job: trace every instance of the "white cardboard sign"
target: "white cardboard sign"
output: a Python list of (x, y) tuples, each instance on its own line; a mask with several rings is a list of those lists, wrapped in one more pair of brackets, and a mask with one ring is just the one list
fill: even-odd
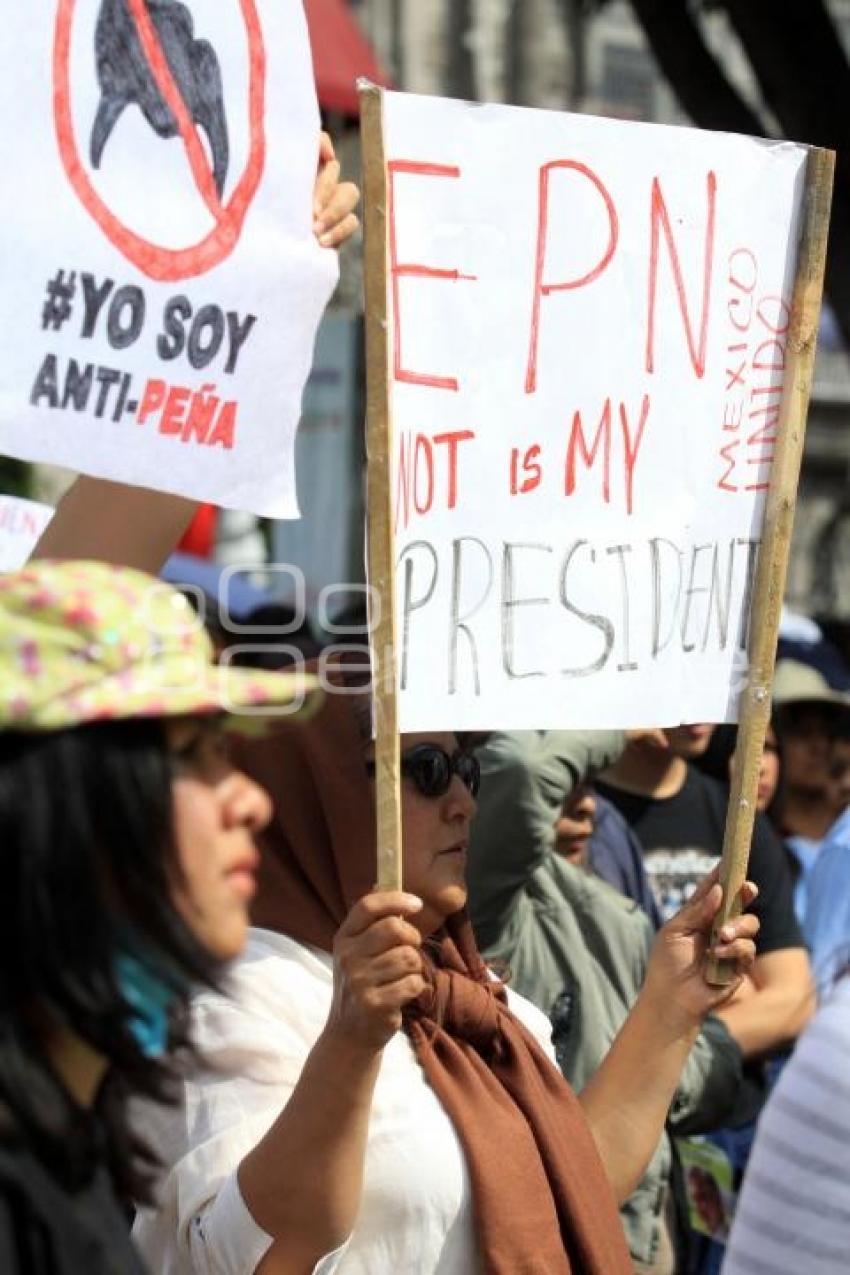
[(806, 147), (729, 135), (388, 93), (384, 97), (388, 195), (389, 310), (401, 729), (405, 730), (627, 726), (732, 720), (745, 669), (749, 603), (781, 402)]
[(53, 462), (97, 475), (175, 492), (266, 515), (296, 517), (293, 444), (318, 321), (337, 277), (336, 253), (320, 248), (312, 235), (312, 198), (320, 128), (304, 12), (297, 0), (194, 0), (164, 4), (137, 0), (59, 0), (50, 6), (11, 5), (0, 55), (0, 166), (4, 174), (0, 214), (6, 248), (0, 259), (0, 451), (25, 459)]

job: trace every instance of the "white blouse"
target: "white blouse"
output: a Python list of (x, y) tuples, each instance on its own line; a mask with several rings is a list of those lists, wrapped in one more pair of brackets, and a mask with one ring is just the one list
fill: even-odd
[[(225, 996), (204, 992), (193, 1002), (193, 1037), (202, 1058), (202, 1069), (185, 1082), (182, 1105), (176, 1109), (146, 1103), (137, 1108), (136, 1127), (168, 1168), (158, 1189), (159, 1208), (140, 1211), (133, 1231), (137, 1245), (155, 1275), (251, 1275), (273, 1241), (255, 1222), (241, 1197), (236, 1176), (237, 1165), (265, 1134), (292, 1093), (309, 1052), (325, 1025), (332, 998), (332, 962), (329, 955), (272, 932), (254, 929), (244, 956), (233, 968)], [(414, 1271), (429, 1275), (472, 1275), (478, 1266), (470, 1184), (462, 1150), (453, 1126), (425, 1078), (406, 1035), (400, 1032), (385, 1047), (375, 1090), (367, 1144), (363, 1196), (353, 1233), (344, 1247), (323, 1258), (314, 1275), (395, 1275)], [(554, 1064), (549, 1019), (527, 1001), (508, 990), (510, 1009), (536, 1037)]]

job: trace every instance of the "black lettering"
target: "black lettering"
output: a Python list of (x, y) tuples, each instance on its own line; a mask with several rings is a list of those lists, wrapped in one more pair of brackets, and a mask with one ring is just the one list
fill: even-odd
[(627, 543), (608, 547), (605, 552), (609, 555), (616, 555), (619, 561), (622, 604), (623, 626), (623, 661), (617, 664), (617, 670), (620, 672), (637, 670), (638, 666), (630, 657), (630, 603), (629, 586), (625, 555), (632, 553), (632, 546)]
[(702, 645), (703, 652), (707, 649), (711, 625), (712, 613), (716, 614), (720, 650), (725, 651), (728, 638), (728, 630), (730, 614), (734, 561), (735, 541), (731, 539), (728, 543), (728, 552), (724, 597), (721, 588), (719, 562), (720, 553), (719, 544), (714, 544), (711, 578), (705, 628)]
[(114, 285), (114, 281), (108, 278), (98, 287), (93, 276), (87, 272), (81, 272), (81, 278), (85, 313), (81, 336), (89, 339), (93, 336), (98, 316)]
[(117, 370), (99, 366), (96, 377), (100, 387), (95, 408), (95, 416), (100, 419), (104, 413), (111, 388), (120, 381), (121, 373)]
[(216, 305), (205, 305), (198, 312), (193, 322), (188, 338), (187, 353), (190, 364), (196, 371), (205, 368), (216, 356), (224, 339), (225, 327), (225, 319), (222, 310)]
[[(406, 689), (408, 680), (408, 661), (410, 642), (410, 619), (413, 612), (423, 607), (430, 601), (435, 589), (439, 572), (438, 557), (433, 547), (427, 540), (411, 541), (400, 554), (399, 565), (404, 562), (404, 594), (402, 628), (402, 645), (400, 675), (400, 689)], [(414, 565), (409, 555), (419, 549), (423, 550), (430, 556), (432, 568), (431, 580), (423, 596), (413, 599), (413, 585)]]
[[(561, 566), (559, 590), (561, 605), (569, 612), (585, 623), (599, 630), (603, 637), (603, 649), (597, 659), (585, 666), (560, 669), (563, 675), (569, 677), (584, 677), (600, 671), (608, 661), (614, 644), (614, 627), (609, 618), (600, 614), (585, 612), (569, 600), (567, 589), (567, 575), (574, 556), (583, 547), (588, 545), (587, 540), (577, 540), (568, 550)], [(596, 557), (595, 550), (590, 549), (591, 562), (595, 563)]]
[[(124, 349), (135, 343), (141, 333), (144, 322), (146, 308), (144, 295), (141, 289), (134, 285), (126, 285), (117, 290), (110, 304), (107, 322), (107, 334), (109, 342), (113, 349)], [(126, 323), (123, 317), (125, 313), (129, 316)]]
[(256, 321), (256, 316), (252, 314), (247, 314), (240, 324), (238, 312), (228, 311), (226, 316), (228, 329), (229, 347), (228, 357), (224, 369), (224, 373), (231, 373), (235, 370), (240, 352)]
[(71, 404), (76, 411), (86, 411), (92, 387), (94, 372), (94, 364), (86, 364), (83, 371), (73, 357), (69, 361), (61, 403), (62, 408), (68, 408)]
[(751, 616), (752, 595), (760, 545), (760, 540), (738, 538), (736, 542), (737, 546), (747, 546), (747, 555), (745, 585), (742, 603), (741, 622), (738, 639), (738, 646), (743, 651), (748, 651)]
[(543, 676), (543, 670), (532, 670), (522, 673), (517, 672), (514, 666), (514, 636), (513, 613), (519, 607), (549, 604), (549, 597), (516, 598), (515, 594), (514, 553), (521, 550), (536, 551), (550, 554), (554, 551), (551, 546), (537, 543), (505, 542), (503, 547), (502, 566), (501, 650), (503, 667), (507, 676), (513, 679)]
[[(479, 659), (476, 642), (468, 623), (484, 604), (490, 594), (494, 576), (492, 559), (486, 544), (476, 537), (462, 537), (452, 541), (452, 568), (449, 637), (449, 673), (448, 686), (449, 694), (455, 694), (457, 688), (458, 634), (462, 632), (466, 637), (469, 647), (476, 696), (480, 695)], [(488, 577), (486, 588), (477, 602), (460, 617), (459, 612), (462, 581), (463, 544), (476, 544), (484, 553), (487, 565)]]
[[(675, 628), (677, 615), (681, 597), (682, 569), (682, 551), (675, 543), (663, 537), (657, 537), (650, 540), (651, 569), (652, 575), (652, 655), (654, 659), (669, 644)], [(662, 609), (661, 564), (660, 547), (663, 543), (675, 552), (677, 575), (675, 605), (672, 612), (669, 629), (666, 637), (661, 640), (661, 615)]]
[(179, 356), (185, 347), (186, 337), (184, 322), (192, 317), (192, 305), (187, 296), (181, 294), (173, 297), (166, 304), (163, 314), (163, 332), (157, 338), (157, 353), (162, 360), (171, 360)]
[(56, 355), (48, 354), (43, 361), (36, 378), (30, 397), (31, 405), (38, 406), (42, 398), (46, 398), (48, 407), (54, 408), (58, 406), (57, 369)]
[(692, 599), (699, 594), (709, 593), (708, 585), (695, 586), (694, 581), (697, 560), (700, 554), (712, 547), (710, 544), (692, 545), (690, 564), (688, 575), (688, 583), (684, 592), (684, 605), (681, 626), (681, 643), (683, 652), (692, 652), (695, 648), (695, 642), (688, 642), (687, 635)]

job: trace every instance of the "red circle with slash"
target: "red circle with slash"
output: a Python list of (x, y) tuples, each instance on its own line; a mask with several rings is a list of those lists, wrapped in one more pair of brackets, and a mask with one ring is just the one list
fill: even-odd
[(204, 274), (229, 256), (241, 236), (245, 218), (259, 186), (265, 166), (266, 146), (264, 122), (266, 65), (265, 48), (255, 0), (239, 0), (247, 32), (250, 64), (249, 99), (250, 144), (247, 166), (229, 200), (222, 205), (215, 190), (211, 169), (191, 115), (174, 80), (144, 0), (128, 0), (128, 6), (159, 91), (175, 117), (197, 187), (214, 220), (214, 227), (200, 242), (177, 250), (153, 243), (132, 231), (116, 217), (97, 193), (81, 161), (74, 136), (70, 96), (70, 57), (71, 33), (76, 0), (59, 0), (53, 49), (54, 119), (60, 156), (69, 181), (86, 209), (116, 248), (148, 277), (158, 281), (173, 281)]

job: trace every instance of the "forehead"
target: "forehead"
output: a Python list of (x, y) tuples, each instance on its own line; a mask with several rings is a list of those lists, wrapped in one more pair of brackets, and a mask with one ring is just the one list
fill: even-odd
[(809, 702), (804, 702), (797, 704), (789, 704), (782, 707), (781, 726), (788, 734), (834, 734), (839, 720), (835, 707), (827, 703), (821, 704)]

